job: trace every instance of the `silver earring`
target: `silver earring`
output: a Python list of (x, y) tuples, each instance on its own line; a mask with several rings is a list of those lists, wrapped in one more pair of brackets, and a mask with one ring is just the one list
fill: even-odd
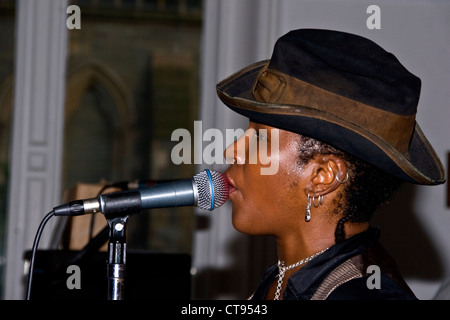
[(305, 221), (308, 222), (310, 221), (311, 217), (311, 205), (312, 199), (308, 193), (307, 205), (306, 208), (305, 217)]
[(341, 181), (338, 177), (336, 174), (336, 180), (342, 184), (347, 182), (349, 178), (348, 172), (347, 172), (345, 177), (344, 180)]
[(322, 203), (323, 205), (323, 195), (320, 195), (320, 193), (317, 199), (317, 201), (316, 203), (315, 194), (312, 198), (312, 202), (315, 208), (319, 207)]

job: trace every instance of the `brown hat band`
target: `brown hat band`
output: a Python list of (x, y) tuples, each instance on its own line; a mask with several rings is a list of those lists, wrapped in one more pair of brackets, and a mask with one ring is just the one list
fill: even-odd
[[(399, 151), (404, 154), (408, 152), (410, 140), (415, 126), (415, 115), (400, 115), (387, 111), (373, 107), (320, 88), (291, 76), (272, 69), (268, 69), (266, 65), (260, 72), (252, 90), (255, 99), (260, 102), (283, 105), (308, 107), (317, 110), (325, 112), (371, 132), (384, 140)], [(290, 107), (288, 113), (293, 113)], [(281, 109), (279, 113), (284, 113)]]

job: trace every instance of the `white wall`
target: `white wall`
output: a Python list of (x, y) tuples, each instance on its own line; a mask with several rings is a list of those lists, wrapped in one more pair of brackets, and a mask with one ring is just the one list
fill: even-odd
[[(345, 0), (206, 0), (204, 49), (202, 77), (202, 117), (204, 129), (211, 127), (222, 129), (247, 126), (245, 119), (232, 113), (217, 100), (214, 85), (220, 80), (250, 63), (270, 57), (274, 42), (278, 37), (292, 29), (301, 28), (318, 28), (333, 29), (355, 33), (373, 40), (389, 51), (395, 54), (405, 67), (422, 79), (422, 93), (419, 105), (417, 120), (445, 164), (450, 145), (450, 109), (448, 105), (450, 98), (450, 2), (442, 0), (381, 0), (377, 1)], [(443, 280), (450, 275), (450, 209), (446, 207), (446, 185), (435, 187), (405, 186), (393, 202), (392, 206), (377, 213), (376, 223), (382, 225), (382, 242), (397, 260), (415, 294), (422, 299), (431, 299)], [(239, 261), (241, 275), (238, 282), (233, 280), (232, 273), (222, 272), (220, 276), (229, 277), (230, 286), (236, 285), (238, 290), (229, 289), (229, 293), (222, 295), (215, 290), (214, 272), (209, 275), (210, 284), (199, 281), (196, 286), (205, 287), (204, 292), (215, 292), (215, 297), (241, 297), (253, 289), (255, 273), (260, 273), (260, 263), (266, 263), (274, 254), (267, 240), (255, 240), (237, 233), (231, 228), (230, 207), (226, 205), (210, 217), (210, 228), (198, 232), (195, 244), (194, 264), (200, 270), (225, 269)], [(368, 30), (366, 22), (370, 15), (365, 12), (370, 4), (377, 4), (381, 10), (381, 29)], [(249, 256), (249, 250), (256, 245), (260, 253)], [(230, 252), (230, 245), (237, 250)], [(252, 265), (246, 269), (245, 264)]]
[[(67, 42), (66, 11), (68, 1), (56, 0), (44, 0), (36, 1), (20, 0), (16, 5), (15, 85), (14, 100), (13, 127), (10, 158), (11, 168), (9, 187), (6, 262), (4, 297), (8, 299), (24, 299), (23, 276), (24, 252), (31, 249), (36, 231), (44, 215), (60, 201), (60, 191), (62, 148)], [(48, 245), (54, 221), (51, 220), (42, 236), (40, 249)]]

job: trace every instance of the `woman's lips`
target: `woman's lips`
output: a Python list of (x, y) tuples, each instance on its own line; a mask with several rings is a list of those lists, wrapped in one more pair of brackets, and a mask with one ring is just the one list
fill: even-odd
[(225, 175), (228, 181), (229, 189), (229, 195), (230, 195), (237, 190), (237, 189), (234, 183), (226, 173)]

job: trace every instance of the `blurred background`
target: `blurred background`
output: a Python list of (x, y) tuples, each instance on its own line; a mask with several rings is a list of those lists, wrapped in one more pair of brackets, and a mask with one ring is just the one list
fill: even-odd
[[(367, 21), (374, 18), (367, 10), (372, 2), (355, 0), (19, 0), (0, 0), (0, 291), (3, 299), (24, 299), (24, 252), (30, 249), (39, 223), (47, 212), (67, 199), (68, 192), (81, 185), (101, 185), (112, 182), (139, 179), (163, 180), (189, 177), (204, 168), (224, 170), (224, 164), (172, 164), (170, 151), (179, 141), (171, 141), (171, 133), (178, 128), (185, 128), (193, 134), (194, 121), (201, 120), (203, 128), (234, 129), (247, 127), (247, 120), (227, 109), (216, 97), (215, 86), (217, 82), (250, 63), (269, 58), (276, 39), (293, 28), (324, 28), (351, 32), (370, 38), (398, 57), (405, 67), (422, 79), (422, 92), (417, 119), (448, 171), (450, 100), (450, 2), (442, 0), (379, 0), (379, 29), (368, 28)], [(160, 209), (128, 219), (128, 249), (161, 254), (185, 254), (191, 256), (191, 299), (247, 298), (256, 287), (263, 271), (276, 260), (274, 239), (266, 237), (250, 237), (237, 233), (231, 226), (230, 207), (228, 203), (210, 214), (191, 208)], [(373, 223), (382, 226), (382, 242), (395, 259), (414, 292), (420, 299), (432, 299), (450, 274), (450, 210), (447, 185), (436, 187), (404, 185), (388, 207), (380, 209)], [(60, 236), (68, 222), (54, 217), (43, 233), (40, 249), (61, 249)], [(71, 14), (66, 9), (73, 4), (81, 9), (81, 29), (69, 29), (66, 23)], [(202, 159), (203, 148), (211, 142), (198, 141), (191, 151)]]

